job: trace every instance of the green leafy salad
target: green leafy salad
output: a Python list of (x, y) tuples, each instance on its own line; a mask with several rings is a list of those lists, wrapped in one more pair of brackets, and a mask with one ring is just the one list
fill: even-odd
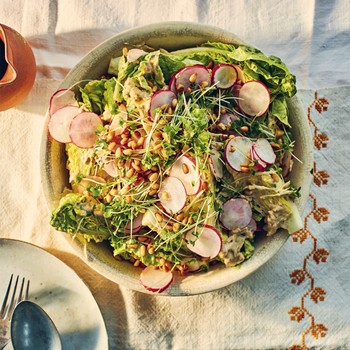
[(257, 235), (273, 235), (280, 227), (292, 233), (301, 227), (301, 219), (294, 203), (300, 189), (294, 187), (289, 178), (293, 163), (297, 159), (293, 154), (294, 143), (290, 126), (287, 100), (296, 93), (295, 78), (279, 58), (265, 55), (260, 51), (251, 47), (212, 42), (206, 42), (203, 46), (172, 52), (161, 50), (123, 49), (123, 56), (112, 59), (105, 75), (99, 79), (81, 83), (78, 90), (60, 90), (51, 97), (49, 131), (52, 138), (66, 145), (70, 188), (65, 190), (57, 208), (52, 213), (51, 224), (56, 230), (82, 236), (88, 241), (108, 241), (115, 259), (126, 260), (140, 268), (141, 282), (148, 289), (158, 293), (168, 287), (176, 271), (181, 274), (209, 270), (214, 263), (237, 267), (254, 253), (254, 241)]

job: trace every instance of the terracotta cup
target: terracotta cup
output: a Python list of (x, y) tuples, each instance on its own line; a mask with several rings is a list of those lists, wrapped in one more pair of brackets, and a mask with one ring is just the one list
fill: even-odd
[(0, 24), (0, 111), (6, 110), (15, 106), (22, 102), (28, 95), (34, 83), (36, 72), (36, 65), (34, 55), (30, 46), (18, 32), (6, 25)]

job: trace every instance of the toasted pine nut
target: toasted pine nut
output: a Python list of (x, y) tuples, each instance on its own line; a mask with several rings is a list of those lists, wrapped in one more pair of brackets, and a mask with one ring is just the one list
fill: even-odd
[(189, 173), (189, 169), (187, 165), (188, 164), (183, 163), (182, 166), (182, 170), (184, 174), (188, 174)]
[(145, 138), (142, 136), (138, 139), (137, 144), (138, 146), (142, 146), (144, 143)]
[(185, 214), (181, 213), (176, 216), (176, 220), (181, 221), (184, 219), (184, 215)]
[(249, 166), (241, 165), (240, 167), (240, 171), (244, 173), (246, 173), (250, 171)]
[(134, 163), (136, 162), (132, 162), (131, 164), (133, 168), (134, 169), (138, 172), (141, 171), (141, 167), (138, 165)]
[(180, 84), (177, 84), (176, 89), (179, 93), (180, 92), (184, 90), (184, 85)]
[(128, 156), (132, 155), (133, 151), (132, 149), (125, 149), (124, 151), (123, 149), (123, 154), (127, 156)]
[(152, 172), (152, 174), (148, 176), (148, 179), (152, 182), (156, 182), (158, 180), (159, 176), (159, 174), (154, 172), (153, 174)]
[(105, 199), (107, 203), (111, 203), (113, 199), (113, 197), (109, 194), (108, 193), (106, 197), (105, 198)]
[(112, 189), (109, 193), (113, 196), (119, 195), (118, 194), (118, 190), (114, 188), (115, 189)]
[(275, 143), (271, 143), (272, 148), (276, 149), (280, 149), (281, 147), (279, 144)]
[(200, 83), (200, 88), (204, 89), (204, 88), (208, 86), (209, 83), (206, 81), (204, 81)]
[(133, 250), (138, 248), (138, 244), (134, 243), (136, 244), (128, 244), (127, 247), (128, 249), (132, 249)]
[(180, 227), (180, 224), (176, 222), (173, 224), (173, 231), (175, 232), (179, 231)]
[(111, 151), (115, 148), (116, 144), (115, 142), (112, 142), (108, 144), (107, 148), (110, 152)]
[(189, 78), (189, 80), (192, 84), (193, 83), (196, 81), (197, 77), (197, 73), (193, 73)]
[(133, 197), (129, 195), (125, 197), (125, 201), (129, 204), (131, 204), (133, 201)]
[(285, 134), (283, 130), (278, 129), (276, 132), (276, 136), (279, 137), (281, 137)]
[(158, 190), (160, 186), (158, 183), (154, 183), (151, 185), (151, 189), (156, 190)]
[(151, 190), (149, 193), (150, 196), (152, 196), (156, 194), (157, 194), (158, 190)]
[(116, 158), (120, 158), (122, 154), (122, 150), (119, 146), (116, 150), (115, 155)]
[(135, 169), (131, 168), (126, 172), (126, 175), (124, 175), (128, 178), (131, 178), (134, 174), (135, 173)]
[(152, 91), (155, 92), (159, 89), (158, 88), (155, 84), (152, 88)]
[(141, 256), (145, 256), (147, 253), (147, 249), (145, 245), (141, 245), (140, 250), (140, 254)]
[(129, 141), (129, 139), (127, 138), (122, 138), (121, 142), (120, 140), (121, 145), (126, 145)]
[(127, 56), (129, 50), (127, 49), (129, 48), (123, 47), (122, 52), (123, 56)]
[(173, 99), (171, 103), (171, 107), (174, 108), (177, 106), (178, 102), (179, 101), (175, 98), (176, 99)]
[(155, 248), (152, 246), (148, 248), (148, 253), (152, 255), (153, 254), (155, 253)]
[(140, 264), (140, 260), (136, 260), (133, 265), (133, 266), (138, 267)]
[(138, 239), (139, 242), (144, 242), (148, 240), (148, 237), (144, 236), (139, 236)]
[(155, 215), (158, 222), (162, 222), (163, 221), (163, 217), (160, 213), (156, 213)]
[(248, 126), (242, 126), (241, 128), (240, 126), (240, 131), (243, 132), (248, 132), (249, 130)]

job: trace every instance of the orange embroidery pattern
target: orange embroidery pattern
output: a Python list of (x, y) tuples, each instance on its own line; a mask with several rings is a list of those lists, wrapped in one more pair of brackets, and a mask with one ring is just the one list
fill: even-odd
[[(325, 300), (326, 292), (323, 288), (316, 286), (316, 282), (314, 277), (308, 268), (311, 259), (317, 264), (326, 263), (329, 253), (326, 249), (318, 247), (318, 241), (314, 234), (310, 231), (308, 226), (309, 220), (313, 218), (318, 224), (327, 221), (330, 213), (327, 208), (319, 207), (315, 196), (311, 193), (309, 196), (312, 203), (312, 208), (304, 219), (304, 227), (300, 230), (294, 233), (292, 237), (293, 241), (302, 244), (309, 239), (313, 242), (311, 251), (305, 256), (302, 268), (294, 270), (290, 275), (291, 283), (299, 285), (305, 281), (309, 281), (308, 290), (301, 296), (300, 305), (292, 307), (289, 311), (290, 319), (299, 323), (303, 320), (309, 320), (308, 326), (301, 335), (301, 344), (292, 345), (288, 350), (310, 350), (306, 343), (307, 335), (311, 335), (313, 338), (318, 339), (326, 336), (328, 329), (324, 324), (316, 322), (316, 318), (306, 306), (305, 302), (308, 297), (316, 304)], [(314, 108), (320, 114), (327, 111), (329, 102), (324, 98), (318, 98), (317, 92), (315, 92), (314, 100), (309, 106), (307, 112), (309, 123), (313, 130), (313, 142), (317, 150), (327, 147), (329, 139), (324, 133), (320, 133), (316, 124), (310, 115)], [(314, 162), (313, 177), (314, 184), (319, 187), (328, 183), (329, 174), (324, 170), (318, 171)]]

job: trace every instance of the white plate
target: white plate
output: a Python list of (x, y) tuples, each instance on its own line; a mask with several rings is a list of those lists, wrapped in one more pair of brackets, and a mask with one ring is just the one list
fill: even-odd
[(0, 239), (0, 302), (2, 302), (11, 273), (30, 279), (30, 292), (29, 299), (40, 305), (52, 319), (61, 335), (63, 349), (71, 350), (82, 349), (86, 350), (99, 349), (108, 349), (108, 339), (104, 321), (98, 306), (89, 289), (73, 270), (57, 258), (39, 247), (16, 240)]

